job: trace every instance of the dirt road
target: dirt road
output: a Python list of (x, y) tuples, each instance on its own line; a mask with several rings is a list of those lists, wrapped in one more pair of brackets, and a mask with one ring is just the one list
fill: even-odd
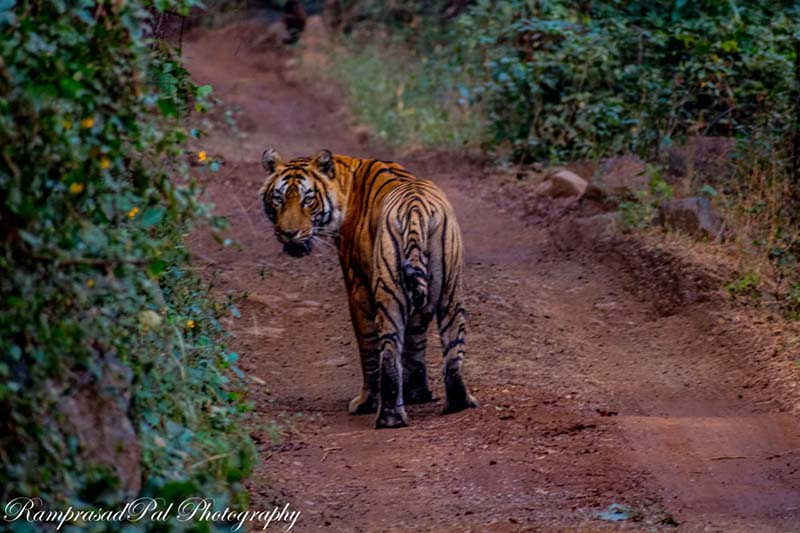
[[(240, 138), (220, 126), (202, 145), (228, 163), (208, 181), (207, 198), (229, 219), (241, 249), (219, 247), (201, 235), (193, 243), (200, 258), (220, 273), (219, 290), (250, 294), (231, 326), (244, 369), (255, 377), (252, 394), (257, 414), (253, 430), (263, 460), (249, 483), (253, 509), (287, 501), (302, 512), (296, 531), (542, 531), (667, 530), (694, 531), (800, 531), (800, 430), (795, 419), (770, 399), (770, 388), (749, 361), (762, 348), (751, 327), (740, 324), (714, 299), (664, 311), (658, 304), (658, 287), (645, 287), (623, 252), (564, 253), (554, 246), (546, 223), (501, 209), (494, 182), (476, 165), (457, 155), (416, 153), (403, 155), (359, 141), (336, 92), (286, 80), (283, 71), (286, 59), (269, 52), (255, 53), (242, 46), (237, 29), (192, 36), (183, 50), (195, 80), (213, 85), (220, 98), (235, 111), (246, 137)], [(482, 408), (441, 417), (442, 402), (409, 407), (410, 429), (375, 431), (373, 416), (349, 417), (345, 407), (361, 386), (358, 359), (336, 255), (332, 248), (320, 247), (309, 258), (297, 259), (282, 254), (255, 196), (264, 176), (258, 160), (265, 146), (274, 146), (285, 156), (305, 155), (324, 147), (340, 153), (398, 160), (417, 174), (438, 181), (454, 204), (463, 229), (467, 261), (465, 275), (469, 325), (466, 374)], [(433, 390), (441, 397), (440, 354), (428, 348)], [(602, 520), (599, 515), (615, 502), (629, 508), (627, 520)], [(272, 419), (281, 421), (282, 440), (274, 443)]]

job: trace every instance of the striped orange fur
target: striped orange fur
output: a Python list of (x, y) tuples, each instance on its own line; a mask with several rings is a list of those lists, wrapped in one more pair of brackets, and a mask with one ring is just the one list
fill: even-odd
[(436, 317), (443, 349), (443, 373), (446, 396), (445, 413), (454, 412), (478, 405), (467, 389), (462, 374), (465, 349), (466, 324), (461, 281), (463, 258), (461, 234), (452, 207), (439, 187), (430, 181), (417, 178), (399, 164), (377, 160), (352, 158), (322, 150), (314, 156), (283, 161), (274, 150), (266, 150), (261, 159), (268, 176), (260, 191), (265, 213), (274, 224), (275, 232), (286, 252), (299, 257), (310, 253), (317, 238), (332, 237), (336, 245), (346, 284), (352, 321), (359, 347), (364, 383), (360, 394), (350, 402), (349, 411), (354, 414), (378, 412), (376, 427), (402, 427), (409, 424), (404, 405), (432, 401), (425, 364), (426, 332), (431, 320)]

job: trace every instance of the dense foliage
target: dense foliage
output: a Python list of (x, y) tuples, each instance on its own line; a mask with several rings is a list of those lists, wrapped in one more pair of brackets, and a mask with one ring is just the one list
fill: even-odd
[(746, 134), (749, 127), (767, 124), (787, 131), (792, 122), (794, 75), (794, 51), (800, 7), (794, 2), (644, 1), (578, 3), (558, 1), (544, 2), (519, 1), (493, 2), (482, 0), (458, 21), (458, 47), (473, 71), (475, 82), (469, 89), (472, 99), (482, 100), (487, 108), (490, 143), (510, 142), (516, 156), (536, 158), (590, 156), (626, 151), (651, 154), (670, 144), (676, 137), (689, 134), (718, 135)]
[(784, 136), (794, 128), (795, 50), (798, 39), (800, 6), (794, 1), (776, 0), (765, 2), (639, 0), (584, 2), (561, 0), (476, 0), (450, 21), (440, 20), (452, 2), (402, 3), (408, 9), (399, 10), (397, 3), (362, 2), (362, 16), (390, 29), (390, 34), (400, 38), (413, 55), (403, 93), (437, 94), (440, 106), (450, 106), (459, 98), (482, 116), (485, 128), (480, 140), (490, 149), (506, 148), (514, 159), (563, 159), (632, 151), (653, 156), (679, 138), (690, 134), (713, 135), (749, 135), (751, 127), (767, 127)]
[[(240, 482), (250, 468), (252, 446), (240, 423), (244, 405), (234, 367), (237, 355), (226, 350), (219, 316), (230, 311), (210, 298), (209, 289), (191, 269), (183, 235), (197, 224), (212, 221), (207, 206), (198, 203), (196, 183), (188, 177), (184, 146), (191, 133), (183, 119), (191, 109), (206, 109), (211, 88), (193, 86), (176, 55), (164, 43), (148, 37), (152, 21), (168, 10), (187, 12), (193, 0), (128, 0), (123, 2), (0, 0), (0, 301), (0, 502), (15, 496), (37, 496), (49, 503), (104, 505), (118, 503), (125, 493), (116, 472), (83, 453), (64, 409), (70, 399), (95, 389), (100, 412), (110, 402), (133, 423), (140, 452), (141, 494), (174, 498), (184, 494), (217, 497), (220, 503), (242, 504), (244, 495)], [(120, 384), (108, 374), (111, 367), (127, 378)]]

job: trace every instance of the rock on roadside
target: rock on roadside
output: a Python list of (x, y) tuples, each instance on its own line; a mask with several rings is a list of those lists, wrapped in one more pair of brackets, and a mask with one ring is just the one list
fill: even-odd
[(668, 152), (668, 175), (680, 177), (691, 177), (695, 175), (705, 179), (710, 179), (715, 182), (724, 181), (730, 174), (733, 168), (733, 159), (736, 146), (736, 140), (728, 137), (696, 136), (688, 139), (685, 143), (671, 147)]
[(95, 465), (103, 465), (115, 473), (119, 481), (119, 499), (129, 498), (138, 494), (141, 486), (140, 450), (136, 432), (128, 415), (131, 400), (132, 370), (111, 356), (107, 356), (103, 364), (102, 377), (95, 381), (87, 371), (76, 375), (77, 382), (61, 396), (58, 406), (58, 416), (64, 432), (76, 436), (82, 458)]
[(634, 156), (625, 156), (606, 159), (600, 164), (590, 182), (583, 197), (587, 200), (595, 202), (610, 210), (617, 208), (617, 199), (635, 199), (639, 192), (647, 191), (649, 187), (645, 162)]
[(659, 209), (659, 222), (665, 227), (683, 232), (698, 238), (716, 239), (720, 237), (722, 230), (722, 220), (716, 212), (708, 199), (700, 197), (689, 197), (662, 203)]
[(562, 250), (575, 250), (583, 248), (590, 248), (616, 234), (618, 229), (617, 213), (610, 212), (588, 217), (568, 217), (561, 221), (554, 229), (554, 243)]
[(549, 177), (536, 188), (536, 194), (540, 196), (548, 196), (554, 198), (579, 197), (584, 194), (588, 186), (588, 182), (576, 174), (566, 169), (560, 169), (547, 176)]

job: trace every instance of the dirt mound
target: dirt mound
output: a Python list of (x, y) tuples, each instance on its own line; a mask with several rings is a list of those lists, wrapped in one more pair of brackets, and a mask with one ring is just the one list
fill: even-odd
[(723, 285), (723, 281), (701, 266), (690, 262), (666, 250), (651, 247), (633, 236), (618, 236), (601, 249), (596, 250), (609, 265), (620, 267), (631, 276), (630, 290), (651, 303), (655, 312), (664, 317), (681, 312), (690, 306), (708, 301), (719, 294), (719, 288)]

